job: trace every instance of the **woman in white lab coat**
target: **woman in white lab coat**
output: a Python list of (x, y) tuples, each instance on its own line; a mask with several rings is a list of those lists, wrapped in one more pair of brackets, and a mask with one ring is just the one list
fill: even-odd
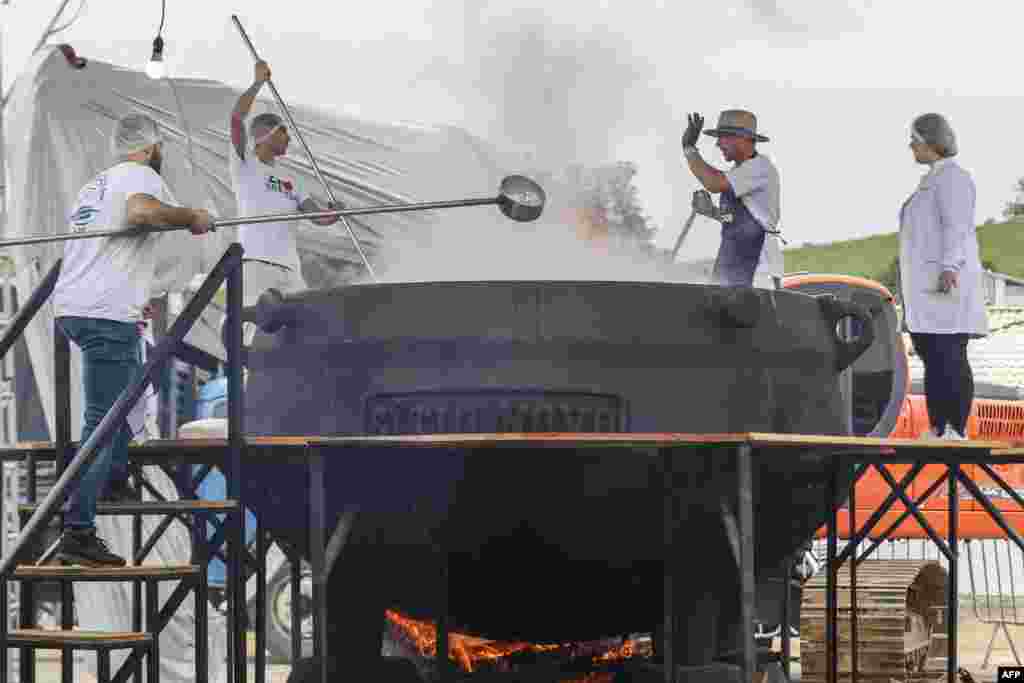
[(963, 439), (974, 392), (973, 377), (967, 355), (967, 340), (987, 335), (989, 331), (981, 282), (981, 267), (975, 221), (975, 185), (971, 175), (951, 158), (957, 153), (956, 138), (947, 120), (939, 114), (930, 113), (916, 117), (911, 126), (911, 147), (916, 161), (929, 167), (917, 188), (903, 205), (900, 214), (900, 266), (905, 328), (910, 332), (913, 345), (924, 366), (926, 400), (932, 428), (920, 436), (927, 438)]

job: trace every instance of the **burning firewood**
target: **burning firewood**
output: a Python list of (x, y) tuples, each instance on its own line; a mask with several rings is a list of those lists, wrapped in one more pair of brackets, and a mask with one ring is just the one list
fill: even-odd
[[(627, 660), (636, 657), (650, 657), (651, 651), (649, 639), (625, 640), (618, 638), (576, 643), (550, 644), (492, 641), (452, 632), (449, 638), (449, 656), (465, 680), (482, 683), (512, 680), (509, 675), (518, 680), (556, 681), (560, 683), (613, 683), (615, 674)], [(390, 638), (403, 655), (416, 661), (419, 669), (424, 672), (433, 669), (437, 645), (436, 627), (433, 623), (410, 618), (389, 609), (386, 613)]]

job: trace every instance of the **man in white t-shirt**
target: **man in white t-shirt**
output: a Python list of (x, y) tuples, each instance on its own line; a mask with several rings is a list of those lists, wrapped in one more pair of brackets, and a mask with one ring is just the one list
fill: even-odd
[[(240, 216), (285, 213), (323, 211), (323, 207), (299, 188), (293, 176), (276, 163), (277, 158), (286, 154), (290, 138), (287, 128), (277, 114), (265, 113), (255, 116), (249, 125), (253, 148), (247, 150), (247, 135), (245, 123), (257, 93), (272, 76), (269, 67), (263, 60), (255, 64), (254, 82), (239, 98), (232, 113), (230, 123), (232, 150), (229, 154), (231, 178)], [(307, 289), (303, 278), (292, 222), (282, 222), (242, 225), (239, 229), (239, 240), (244, 250), (244, 306), (252, 306), (266, 289), (273, 288), (285, 293)], [(329, 225), (338, 221), (337, 217), (312, 220), (318, 225)], [(341, 209), (341, 205), (327, 204), (330, 209)]]
[(780, 185), (778, 172), (773, 163), (756, 149), (756, 143), (769, 140), (758, 133), (755, 114), (744, 110), (726, 110), (721, 113), (718, 127), (703, 133), (718, 138), (717, 146), (726, 160), (734, 163), (733, 168), (723, 172), (707, 164), (701, 157), (696, 147), (703, 125), (703, 116), (692, 114), (682, 139), (683, 149), (690, 170), (708, 192), (721, 194), (720, 205), (710, 216), (722, 222), (722, 239), (715, 265), (714, 275), (720, 285), (732, 285), (777, 287), (781, 285), (783, 266), (778, 227), (780, 216)]
[[(85, 443), (140, 367), (140, 326), (155, 270), (159, 242), (166, 239), (179, 239), (176, 233), (146, 233), (137, 235), (67, 241), (60, 274), (52, 295), (56, 322), (62, 332), (82, 350), (85, 411), (80, 443)], [(83, 186), (69, 215), (69, 232), (99, 231), (135, 226), (188, 225), (193, 235), (208, 232), (213, 221), (207, 210), (179, 207), (161, 177), (162, 143), (156, 121), (143, 114), (131, 114), (117, 121), (111, 145), (116, 163)], [(64, 509), (64, 529), (53, 559), (59, 563), (98, 566), (123, 566), (126, 560), (110, 552), (105, 542), (95, 534), (96, 500), (131, 493), (127, 480), (128, 445), (133, 435), (127, 424), (123, 424), (78, 482)]]

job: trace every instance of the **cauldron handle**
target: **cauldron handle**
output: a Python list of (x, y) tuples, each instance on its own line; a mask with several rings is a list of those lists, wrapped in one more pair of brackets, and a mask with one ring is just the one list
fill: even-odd
[[(873, 321), (870, 311), (867, 307), (850, 301), (842, 300), (830, 294), (815, 296), (833, 334), (837, 350), (835, 368), (837, 372), (842, 372), (848, 367), (874, 342), (875, 336)], [(851, 341), (844, 340), (839, 335), (837, 325), (839, 321), (847, 317), (853, 317), (861, 323), (861, 331), (857, 338)]]
[[(263, 292), (259, 297), (255, 305), (243, 308), (241, 317), (243, 322), (251, 322), (264, 332), (272, 334), (279, 330), (280, 328), (294, 323), (292, 312), (280, 291), (271, 287)], [(227, 335), (227, 325), (222, 325), (221, 332), (222, 342), (227, 349), (228, 344)], [(248, 347), (243, 345), (243, 359)]]
[(263, 331), (269, 333), (274, 333), (282, 327), (294, 323), (293, 317), (289, 314), (293, 312), (280, 291), (274, 288), (266, 289), (259, 297), (256, 304), (243, 309), (242, 314), (243, 321), (252, 322)]

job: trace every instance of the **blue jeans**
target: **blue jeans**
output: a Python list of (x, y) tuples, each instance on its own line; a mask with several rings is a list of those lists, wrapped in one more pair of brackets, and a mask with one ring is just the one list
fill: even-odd
[[(84, 421), (80, 443), (85, 443), (141, 366), (140, 335), (136, 324), (110, 320), (65, 316), (57, 319), (57, 323), (65, 335), (79, 347), (82, 353), (84, 396)], [(127, 478), (128, 446), (133, 437), (126, 421), (98, 455), (85, 473), (79, 477), (78, 482), (65, 506), (65, 528), (87, 529), (95, 527), (96, 504), (110, 480), (119, 480)]]

